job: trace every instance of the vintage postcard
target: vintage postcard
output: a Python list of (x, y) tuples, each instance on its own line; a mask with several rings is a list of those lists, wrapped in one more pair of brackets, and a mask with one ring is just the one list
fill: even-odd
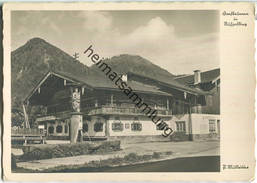
[(254, 151), (254, 96), (255, 90), (254, 35), (255, 3), (167, 3), (136, 2), (124, 3), (105, 3), (8, 3), (3, 5), (4, 23), (4, 106), (3, 163), (5, 180), (20, 181), (175, 181), (249, 181), (254, 179), (255, 162)]

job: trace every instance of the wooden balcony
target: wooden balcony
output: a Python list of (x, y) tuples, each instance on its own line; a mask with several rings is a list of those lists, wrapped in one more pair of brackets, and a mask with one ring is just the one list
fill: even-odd
[[(145, 112), (140, 109), (136, 108), (137, 107), (132, 108), (128, 108), (114, 107), (106, 106), (102, 106), (100, 107), (92, 108), (88, 109), (84, 109), (83, 112), (87, 113), (89, 116), (94, 115), (144, 115), (146, 114), (144, 113), (148, 111), (146, 110)], [(161, 116), (166, 117), (171, 117), (172, 115), (172, 111), (170, 110), (162, 110), (156, 109), (157, 113), (157, 115), (161, 117)]]
[[(90, 115), (88, 116), (97, 115), (128, 115), (137, 116), (142, 115), (142, 116), (146, 115), (145, 112), (149, 111), (146, 109), (144, 113), (143, 109), (144, 108), (140, 109), (134, 106), (136, 105), (124, 105), (120, 106), (108, 104), (107, 104), (96, 107), (90, 107), (82, 108), (81, 111), (84, 115)], [(37, 122), (52, 121), (53, 121), (65, 118), (69, 118), (70, 114), (72, 111), (70, 109), (69, 111), (65, 111), (53, 113), (49, 113), (45, 115), (38, 115), (37, 118)], [(163, 108), (157, 107), (155, 110), (153, 106), (148, 106), (153, 110), (151, 111), (156, 110), (159, 117), (171, 117), (172, 115), (172, 111), (165, 108)]]
[(54, 121), (59, 120), (65, 118), (70, 118), (70, 115), (72, 111), (70, 110), (65, 110), (67, 111), (56, 112), (52, 113), (42, 114), (37, 115), (37, 117), (36, 121), (40, 123), (41, 122), (50, 121)]

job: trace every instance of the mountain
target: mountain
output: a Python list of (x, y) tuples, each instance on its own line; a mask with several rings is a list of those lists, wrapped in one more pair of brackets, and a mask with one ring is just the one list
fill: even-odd
[[(98, 73), (103, 74), (95, 65), (91, 66), (90, 68), (81, 63), (60, 49), (40, 38), (33, 38), (25, 44), (12, 52), (11, 55), (11, 85), (12, 107), (12, 121), (13, 125), (19, 125), (23, 119), (22, 112), (22, 102), (28, 94), (38, 83), (49, 70), (64, 72), (69, 73), (75, 77), (78, 76), (90, 76), (94, 75), (98, 76)], [(115, 56), (109, 59), (105, 59), (104, 62), (108, 63), (112, 70), (118, 73), (126, 73), (131, 72), (149, 77), (158, 79), (165, 78), (169, 80), (174, 78), (174, 75), (145, 59), (139, 56), (122, 54), (124, 55)]]
[[(152, 63), (148, 60), (137, 55), (135, 55), (121, 54), (123, 55), (115, 56), (109, 59), (105, 59), (104, 62), (108, 64), (112, 69), (112, 70), (117, 72), (118, 73), (126, 73), (131, 72), (152, 78), (160, 79), (164, 77), (168, 79), (169, 78), (173, 79), (175, 76), (170, 73), (166, 70)], [(93, 70), (99, 70), (96, 65), (92, 65), (91, 68)]]
[(27, 95), (36, 85), (49, 70), (54, 70), (74, 72), (88, 72), (88, 67), (76, 60), (72, 57), (60, 49), (52, 45), (44, 40), (40, 38), (33, 38), (24, 45), (15, 50), (11, 54), (11, 76), (12, 98), (12, 108), (21, 108), (21, 103)]

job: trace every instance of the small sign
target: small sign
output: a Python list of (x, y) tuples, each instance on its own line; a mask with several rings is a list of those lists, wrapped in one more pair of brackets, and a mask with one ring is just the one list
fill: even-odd
[(44, 129), (44, 125), (38, 125), (38, 129)]

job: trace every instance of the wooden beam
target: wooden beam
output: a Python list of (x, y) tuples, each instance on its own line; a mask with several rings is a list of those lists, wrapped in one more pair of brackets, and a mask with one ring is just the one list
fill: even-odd
[(84, 86), (82, 86), (81, 91), (82, 95), (84, 95), (85, 90)]
[(111, 95), (111, 106), (113, 106), (113, 95)]
[(23, 104), (24, 120), (25, 118), (24, 125), (25, 128), (30, 128), (30, 126), (27, 113), (26, 110), (25, 104)]
[(187, 97), (187, 92), (184, 92), (184, 99), (188, 98)]
[(213, 83), (217, 82), (220, 78), (220, 76), (217, 77), (210, 82)]
[[(66, 85), (68, 84), (67, 81), (69, 81), (73, 83), (76, 83), (76, 85), (81, 85), (81, 83), (80, 82), (70, 78), (54, 72), (51, 71), (49, 72), (40, 80), (36, 86), (29, 94), (25, 99), (24, 102), (28, 101), (32, 96), (38, 89), (46, 80), (49, 76), (51, 77), (55, 76), (59, 78), (65, 79), (66, 81)], [(92, 89), (92, 87), (86, 84), (84, 84), (83, 83), (84, 87), (91, 89)]]
[(54, 76), (58, 76), (57, 77), (65, 79), (72, 82), (79, 83), (79, 82), (65, 76), (58, 74), (54, 72), (52, 73)]
[(44, 82), (48, 77), (49, 76), (51, 75), (51, 72), (48, 72), (43, 78), (42, 80), (41, 78), (41, 80), (37, 85), (30, 93), (26, 98), (24, 101), (28, 101), (30, 98), (37, 90), (41, 85), (43, 82), (44, 84)]

